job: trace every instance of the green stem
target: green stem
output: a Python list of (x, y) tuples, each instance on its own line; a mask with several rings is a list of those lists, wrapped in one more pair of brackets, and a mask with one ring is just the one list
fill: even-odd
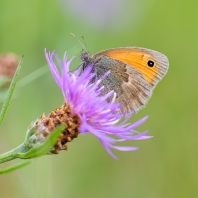
[(23, 153), (27, 151), (29, 149), (27, 148), (22, 144), (17, 147), (7, 152), (0, 155), (0, 164), (5, 162), (13, 160), (17, 158), (19, 158), (18, 152), (19, 153)]
[(18, 157), (16, 153), (16, 150), (14, 149), (12, 150), (7, 152), (0, 155), (0, 163), (4, 163), (5, 162), (10, 161), (17, 158)]

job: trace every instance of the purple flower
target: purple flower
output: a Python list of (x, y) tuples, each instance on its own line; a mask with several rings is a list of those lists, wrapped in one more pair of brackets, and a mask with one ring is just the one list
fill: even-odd
[[(118, 108), (119, 108), (119, 104), (114, 104), (115, 95), (114, 90), (103, 96), (99, 96), (103, 88), (104, 87), (98, 88), (98, 86), (102, 79), (98, 80), (91, 84), (90, 82), (94, 75), (95, 74), (91, 73), (92, 66), (91, 64), (81, 73), (80, 67), (73, 72), (69, 72), (70, 64), (74, 57), (67, 61), (66, 52), (62, 62), (57, 56), (57, 60), (60, 66), (61, 74), (59, 74), (58, 70), (53, 60), (53, 58), (55, 51), (51, 53), (47, 53), (45, 48), (45, 54), (49, 67), (54, 78), (57, 84), (61, 90), (64, 97), (65, 101), (70, 107), (72, 113), (80, 118), (80, 127), (79, 131), (83, 134), (89, 132), (99, 139), (99, 140), (108, 153), (114, 158), (117, 159), (117, 157), (112, 153), (111, 148), (123, 151), (128, 151), (137, 150), (137, 147), (129, 146), (116, 146), (115, 143), (130, 140), (139, 140), (144, 139), (151, 138), (151, 136), (146, 136), (147, 131), (140, 133), (135, 130), (135, 128), (142, 124), (147, 118), (147, 116), (132, 124), (127, 123), (132, 114), (125, 116), (122, 114), (115, 113)], [(112, 101), (108, 103), (106, 99), (113, 95)], [(123, 122), (119, 124), (117, 123), (124, 118)], [(103, 78), (104, 78), (109, 74), (107, 73)]]

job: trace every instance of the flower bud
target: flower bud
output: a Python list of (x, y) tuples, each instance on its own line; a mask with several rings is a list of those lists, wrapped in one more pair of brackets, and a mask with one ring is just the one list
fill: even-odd
[(56, 143), (53, 148), (49, 151), (49, 154), (58, 154), (58, 151), (63, 150), (67, 150), (67, 142), (71, 142), (73, 139), (78, 137), (79, 132), (80, 120), (77, 115), (73, 115), (70, 110), (70, 108), (65, 102), (61, 107), (57, 108), (54, 110), (48, 115), (47, 116), (43, 114), (42, 116), (33, 123), (30, 126), (28, 130), (27, 136), (27, 140), (30, 146), (32, 147), (43, 142), (46, 138), (56, 127), (62, 123), (65, 123), (66, 125), (62, 132), (58, 138)]

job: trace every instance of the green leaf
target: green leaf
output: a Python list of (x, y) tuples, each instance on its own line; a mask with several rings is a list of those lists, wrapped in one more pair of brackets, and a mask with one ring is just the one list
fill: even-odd
[(0, 126), (2, 122), (8, 109), (12, 96), (14, 92), (14, 90), (16, 86), (17, 81), (19, 77), (19, 75), (21, 68), (23, 60), (23, 57), (22, 57), (15, 72), (15, 74), (13, 78), (7, 94), (5, 101), (4, 101), (2, 109), (0, 113)]
[(25, 153), (19, 153), (17, 154), (18, 158), (25, 159), (40, 157), (41, 156), (46, 155), (55, 144), (57, 140), (58, 137), (65, 127), (65, 124), (62, 124), (60, 125), (54, 129), (46, 139), (45, 141), (40, 144), (33, 147), (28, 151)]
[(18, 163), (14, 165), (12, 165), (4, 169), (0, 170), (0, 174), (3, 174), (8, 173), (15, 170), (23, 167), (31, 163), (31, 160), (26, 160), (28, 161), (25, 161)]

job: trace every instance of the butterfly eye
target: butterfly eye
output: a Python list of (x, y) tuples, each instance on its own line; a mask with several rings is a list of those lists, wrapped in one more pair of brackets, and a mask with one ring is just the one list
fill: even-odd
[(147, 64), (149, 67), (153, 67), (154, 65), (154, 61), (150, 60), (147, 62)]

